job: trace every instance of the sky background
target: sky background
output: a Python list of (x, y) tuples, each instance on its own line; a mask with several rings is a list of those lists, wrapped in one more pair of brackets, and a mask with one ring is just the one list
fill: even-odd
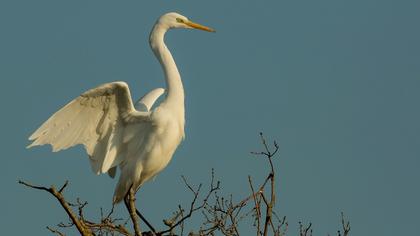
[[(198, 22), (216, 28), (217, 34), (176, 29), (167, 34), (166, 41), (180, 69), (186, 92), (186, 138), (175, 154), (170, 164), (154, 181), (147, 184), (138, 193), (138, 206), (157, 227), (181, 203), (188, 203), (192, 195), (184, 188), (180, 175), (184, 175), (194, 184), (209, 182), (212, 167), (222, 182), (222, 194), (234, 193), (237, 199), (249, 192), (247, 176), (252, 175), (256, 182), (262, 180), (267, 172), (267, 164), (248, 153), (260, 149), (258, 132), (263, 131), (270, 140), (277, 140), (281, 147), (279, 158), (275, 162), (278, 178), (277, 213), (289, 217), (289, 235), (297, 235), (297, 221), (313, 223), (314, 235), (334, 234), (339, 228), (340, 212), (344, 211), (351, 223), (351, 235), (418, 235), (420, 187), (420, 112), (419, 108), (420, 94), (420, 2), (412, 0), (343, 0), (221, 1), (22, 1), (1, 0), (0, 5), (0, 34), (1, 122), (2, 166), (0, 183), (2, 187), (0, 224), (4, 235), (45, 235), (50, 233), (44, 228), (66, 220), (67, 216), (54, 199), (46, 193), (25, 188), (17, 184), (18, 179), (45, 185), (60, 185), (66, 180), (71, 181), (65, 195), (70, 199), (78, 196), (89, 202), (87, 211), (90, 216), (99, 216), (99, 206), (109, 209), (116, 182), (105, 175), (97, 176), (91, 172), (86, 155), (80, 146), (54, 154), (47, 146), (26, 150), (27, 137), (54, 112), (81, 93), (100, 84), (118, 80), (127, 81), (135, 100), (153, 88), (165, 86), (161, 69), (149, 48), (148, 35), (155, 20), (163, 13), (176, 11)], [(125, 209), (119, 205), (117, 213), (126, 217)]]

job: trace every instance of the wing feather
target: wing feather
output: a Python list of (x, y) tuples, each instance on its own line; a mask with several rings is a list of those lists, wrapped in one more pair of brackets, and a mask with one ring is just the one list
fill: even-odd
[(150, 112), (140, 112), (135, 110), (133, 104), (128, 86), (125, 82), (114, 82), (105, 84), (84, 93), (70, 102), (54, 114), (33, 133), (28, 139), (34, 142), (27, 147), (47, 144), (51, 145), (54, 152), (66, 149), (79, 144), (83, 144), (91, 162), (92, 169), (96, 174), (104, 173), (121, 162), (121, 158), (117, 158), (119, 152), (123, 152), (123, 137), (125, 127), (129, 124), (138, 123), (142, 123), (150, 121)]

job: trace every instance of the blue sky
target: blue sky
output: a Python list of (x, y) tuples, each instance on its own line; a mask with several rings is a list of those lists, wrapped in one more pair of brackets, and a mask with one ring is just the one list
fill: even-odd
[[(7, 1), (0, 2), (0, 76), (3, 86), (0, 95), (3, 162), (1, 176), (3, 212), (1, 219), (4, 234), (25, 235), (46, 235), (45, 227), (68, 219), (55, 201), (45, 193), (27, 189), (17, 184), (18, 178), (45, 185), (62, 183), (70, 179), (68, 198), (77, 196), (89, 201), (89, 214), (98, 216), (100, 206), (109, 207), (116, 180), (92, 174), (86, 156), (80, 147), (52, 154), (49, 147), (26, 149), (27, 137), (54, 112), (85, 90), (110, 81), (123, 80), (130, 85), (133, 97), (137, 98), (151, 89), (164, 86), (161, 69), (148, 46), (148, 34), (157, 17), (169, 11), (177, 11), (198, 22), (216, 28), (216, 34), (195, 31), (175, 30), (168, 33), (166, 39), (181, 72), (186, 92), (186, 138), (169, 165), (154, 181), (147, 184), (138, 193), (138, 205), (156, 226), (182, 202), (188, 202), (190, 195), (183, 187), (180, 175), (186, 175), (193, 183), (208, 182), (212, 166), (222, 181), (223, 193), (240, 196), (248, 193), (247, 174), (262, 180), (267, 170), (266, 165), (248, 153), (259, 149), (258, 132), (262, 131), (271, 139), (277, 140), (281, 147), (280, 156), (275, 162), (279, 176), (277, 211), (288, 218), (290, 235), (297, 234), (297, 221), (313, 222), (315, 235), (333, 234), (339, 228), (339, 215), (342, 210), (351, 221), (353, 235), (412, 235), (418, 232), (420, 161), (420, 92), (420, 30), (420, 2), (404, 0), (311, 1), (307, 0), (291, 1), (187, 1)], [(120, 206), (119, 213), (123, 215), (126, 211)]]

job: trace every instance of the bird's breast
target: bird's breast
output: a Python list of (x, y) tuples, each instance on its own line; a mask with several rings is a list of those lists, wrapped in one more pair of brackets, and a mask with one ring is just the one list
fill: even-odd
[(149, 138), (150, 142), (147, 146), (149, 150), (147, 154), (142, 158), (143, 170), (142, 176), (148, 179), (152, 177), (158, 173), (166, 167), (171, 159), (176, 149), (182, 140), (183, 136), (183, 124), (178, 121), (178, 119), (169, 113), (162, 112), (153, 114), (153, 133), (152, 131)]

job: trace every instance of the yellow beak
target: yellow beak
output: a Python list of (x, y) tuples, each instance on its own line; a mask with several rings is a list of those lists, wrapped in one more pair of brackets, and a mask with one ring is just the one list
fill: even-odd
[(195, 23), (191, 21), (186, 21), (185, 24), (193, 28), (206, 31), (211, 32), (216, 32), (215, 30), (206, 26), (201, 25), (197, 23)]

